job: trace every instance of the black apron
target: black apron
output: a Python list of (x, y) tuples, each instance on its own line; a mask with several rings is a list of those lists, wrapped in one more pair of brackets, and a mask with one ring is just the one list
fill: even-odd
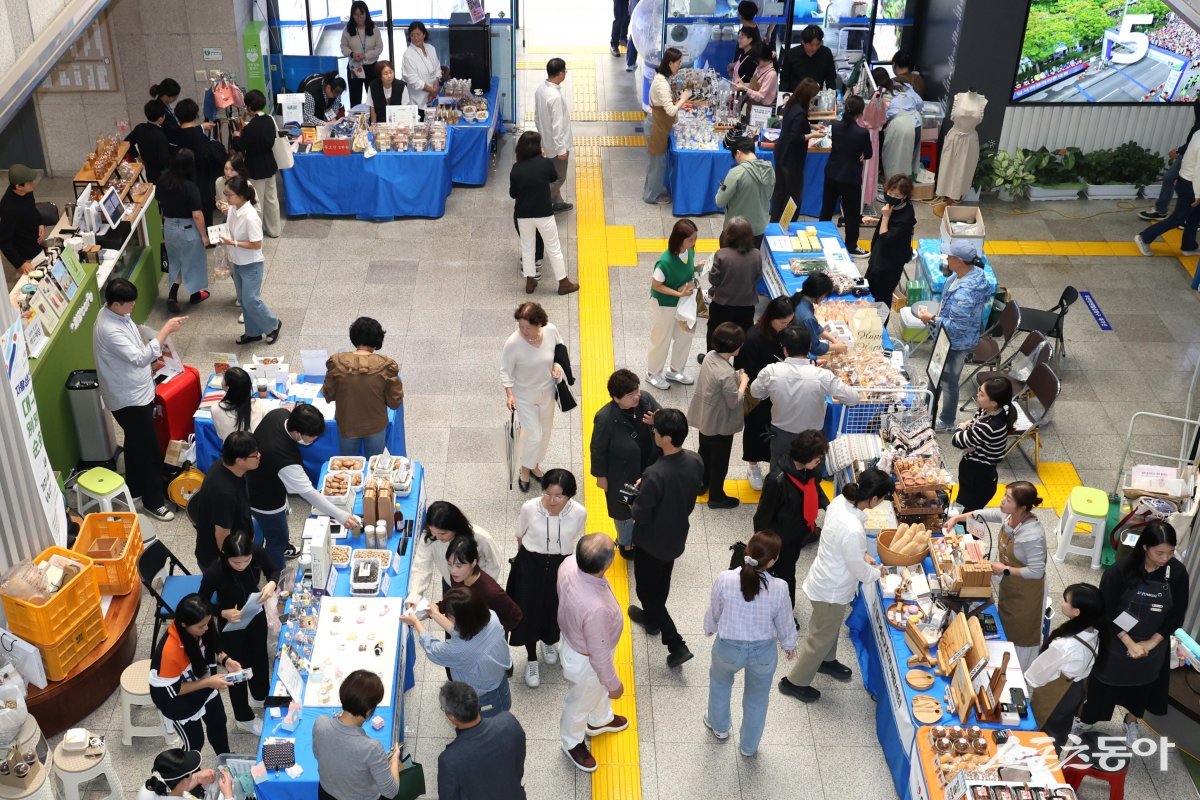
[[(1171, 567), (1168, 563), (1164, 581), (1143, 580), (1134, 588), (1125, 590), (1118, 605), (1118, 616), (1125, 611), (1137, 619), (1136, 624), (1126, 632), (1135, 641), (1140, 642), (1148, 639), (1158, 632), (1166, 616), (1173, 607), (1173, 599), (1169, 585)], [(1105, 659), (1097, 671), (1096, 679), (1110, 686), (1142, 686), (1153, 682), (1159, 675), (1170, 650), (1168, 641), (1161, 642), (1141, 659), (1131, 659), (1124, 644), (1114, 636)]]

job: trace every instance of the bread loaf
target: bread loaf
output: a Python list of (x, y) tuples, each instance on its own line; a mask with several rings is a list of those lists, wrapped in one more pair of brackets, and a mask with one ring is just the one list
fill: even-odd
[(907, 523), (900, 523), (888, 546), (893, 552), (901, 552), (911, 538), (911, 526)]

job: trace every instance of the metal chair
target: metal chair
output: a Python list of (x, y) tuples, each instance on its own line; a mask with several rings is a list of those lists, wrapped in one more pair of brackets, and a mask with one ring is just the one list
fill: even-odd
[[(1027, 378), (1038, 364), (1045, 363), (1050, 359), (1052, 347), (1041, 333), (1034, 332), (1028, 334), (1018, 349), (1000, 364), (997, 369), (984, 372), (976, 371), (973, 376), (976, 389), (991, 378), (1000, 377), (1008, 379), (1013, 389), (1013, 397), (1018, 398), (1025, 390)], [(974, 403), (975, 391), (971, 391), (960, 407), (960, 410), (965, 410)]]
[(1064, 320), (1070, 306), (1079, 299), (1079, 292), (1074, 286), (1067, 286), (1063, 291), (1056, 306), (1051, 310), (1024, 309), (1019, 330), (1030, 332), (1039, 332), (1056, 341), (1054, 368), (1059, 368), (1061, 358), (1065, 355), (1064, 329)]
[[(976, 367), (960, 385), (967, 385), (977, 373), (985, 369), (999, 369), (1004, 352), (1018, 331), (1021, 320), (1021, 310), (1016, 301), (1009, 301), (1001, 312), (1000, 317), (996, 324), (986, 330), (965, 365)], [(998, 332), (1002, 341), (998, 343), (995, 337)]]
[[(184, 565), (160, 539), (147, 545), (138, 560), (138, 571), (142, 583), (156, 601), (154, 632), (152, 642), (157, 645), (161, 623), (173, 619), (175, 606), (186, 595), (199, 591), (202, 575), (190, 573)], [(161, 592), (155, 589), (154, 584), (161, 576), (162, 580)], [(176, 574), (177, 567), (182, 574)]]
[[(1019, 450), (1035, 470), (1040, 466), (1040, 429), (1050, 421), (1051, 410), (1061, 391), (1061, 382), (1047, 363), (1040, 363), (1034, 369), (1027, 381), (1029, 396), (1015, 403), (1018, 418), (1009, 434), (1010, 441), (1001, 459), (1007, 458), (1014, 450)], [(1019, 444), (1030, 437), (1034, 442), (1034, 459), (1031, 461)]]

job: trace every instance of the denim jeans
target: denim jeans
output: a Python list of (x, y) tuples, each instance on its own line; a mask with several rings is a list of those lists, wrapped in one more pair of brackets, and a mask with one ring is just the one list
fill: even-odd
[(1148, 245), (1164, 233), (1182, 224), (1184, 226), (1181, 244), (1181, 250), (1190, 251), (1197, 249), (1197, 228), (1200, 224), (1200, 208), (1192, 207), (1195, 197), (1192, 182), (1181, 177), (1177, 177), (1175, 183), (1175, 193), (1177, 198), (1175, 207), (1167, 218), (1145, 228), (1140, 234), (1143, 241)]
[(367, 437), (351, 438), (342, 437), (339, 433), (339, 454), (349, 456), (362, 455), (368, 457), (381, 454), (386, 447), (387, 431), (386, 427), (376, 434)]
[(616, 529), (618, 546), (628, 546), (632, 544), (632, 537), (634, 526), (634, 520), (630, 518), (625, 520), (614, 520), (614, 525)]
[(1162, 180), (1160, 192), (1155, 204), (1155, 211), (1160, 214), (1165, 214), (1169, 211), (1170, 203), (1175, 191), (1174, 185), (1177, 178), (1183, 155), (1179, 155), (1167, 165)]
[(763, 733), (771, 690), (778, 658), (778, 646), (775, 639), (756, 641), (738, 641), (722, 639), (718, 636), (714, 641), (711, 654), (710, 679), (707, 714), (709, 724), (716, 731), (729, 731), (732, 726), (730, 707), (734, 677), (738, 671), (745, 670), (745, 684), (742, 701), (743, 714), (740, 735), (740, 748), (743, 753), (751, 754), (757, 751)]
[(928, 387), (934, 395), (935, 402), (939, 409), (937, 428), (948, 428), (953, 427), (957, 415), (959, 399), (959, 387), (962, 371), (967, 358), (974, 350), (970, 350), (949, 350), (945, 362), (942, 375), (940, 396), (936, 385), (930, 383)]
[(241, 305), (245, 322), (245, 332), (247, 336), (259, 336), (273, 332), (278, 325), (279, 320), (260, 298), (264, 271), (264, 262), (259, 261), (248, 265), (234, 265), (231, 271), (237, 298)]
[(251, 511), (254, 523), (254, 540), (256, 544), (263, 545), (268, 555), (278, 568), (282, 568), (285, 564), (285, 551), (289, 541), (289, 533), (288, 516), (285, 511), (274, 513), (265, 513), (257, 511)]
[[(655, 203), (659, 197), (666, 192), (667, 153), (661, 154), (649, 154), (646, 177), (644, 182), (643, 199), (646, 203)], [(648, 137), (650, 132), (650, 125), (647, 121), (646, 132)]]
[(504, 678), (496, 689), (481, 693), (478, 695), (481, 712), (481, 717), (486, 718), (494, 717), (500, 713), (511, 709), (511, 694), (508, 679)]

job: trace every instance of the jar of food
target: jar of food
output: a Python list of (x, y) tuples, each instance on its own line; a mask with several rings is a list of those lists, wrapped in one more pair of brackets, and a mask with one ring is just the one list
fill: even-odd
[(968, 753), (970, 749), (969, 741), (965, 737), (961, 737), (954, 740), (953, 744), (954, 752), (959, 755), (964, 755)]
[(988, 746), (987, 741), (983, 738), (975, 738), (971, 744), (973, 752), (977, 755), (986, 755), (988, 751)]
[(982, 738), (983, 732), (981, 728), (977, 725), (970, 727), (967, 731), (967, 738), (972, 741)]
[(946, 753), (950, 751), (952, 747), (951, 741), (947, 736), (942, 736), (934, 739), (934, 748), (939, 753)]

